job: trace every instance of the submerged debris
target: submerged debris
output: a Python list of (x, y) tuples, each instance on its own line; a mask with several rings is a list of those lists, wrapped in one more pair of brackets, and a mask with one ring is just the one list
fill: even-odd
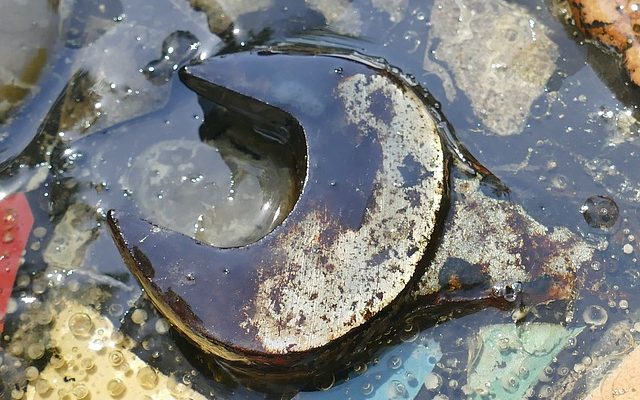
[(636, 85), (640, 85), (640, 46), (638, 26), (640, 19), (640, 4), (631, 1), (603, 0), (592, 1), (588, 0), (570, 0), (569, 4), (577, 27), (588, 37), (594, 39), (606, 48), (615, 50), (624, 55), (624, 62), (631, 79)]
[[(161, 3), (143, 1), (123, 4), (123, 13), (128, 17), (106, 31), (89, 46), (79, 49), (71, 69), (75, 72), (62, 96), (59, 128), (65, 140), (72, 140), (158, 109), (165, 105), (170, 94), (171, 86), (168, 82), (177, 69), (198, 55), (206, 56), (218, 47), (221, 41), (207, 30), (204, 16), (190, 8), (188, 4), (166, 1)], [(148, 20), (150, 14), (159, 15), (160, 20)], [(118, 57), (113, 57), (111, 50), (118, 48)], [(157, 8), (162, 8), (163, 12), (158, 12)]]
[(389, 20), (393, 23), (397, 23), (402, 20), (405, 16), (407, 8), (409, 4), (409, 0), (371, 0), (372, 5), (380, 10), (386, 12), (389, 16)]
[(58, 223), (55, 228), (52, 236), (43, 253), (43, 260), (52, 267), (62, 269), (74, 269), (80, 267), (84, 261), (85, 251), (88, 245), (97, 237), (97, 233), (99, 226), (96, 218), (97, 214), (90, 206), (79, 203), (75, 203), (69, 207), (63, 217)]
[[(2, 39), (0, 43), (0, 124), (5, 119), (10, 111), (35, 87), (41, 72), (49, 58), (57, 37), (58, 21), (55, 7), (50, 2), (42, 1), (28, 3), (18, 0), (5, 0), (2, 5), (2, 11), (0, 15), (0, 35)], [(0, 128), (0, 143), (2, 137)]]
[[(544, 89), (555, 68), (555, 62), (559, 54), (557, 45), (549, 38), (548, 29), (523, 6), (506, 1), (462, 0), (456, 1), (436, 0), (430, 19), (431, 27), (428, 47), (434, 51), (425, 52), (424, 69), (436, 73), (442, 79), (447, 97), (451, 102), (457, 95), (456, 86), (468, 97), (475, 112), (489, 130), (498, 135), (511, 135), (520, 133), (524, 128), (529, 111), (535, 99), (544, 94)], [(446, 71), (452, 71), (451, 77)]]
[(234, 21), (241, 15), (266, 9), (272, 5), (273, 0), (188, 0), (195, 9), (204, 11), (207, 15), (209, 27), (211, 31), (217, 34), (222, 34), (228, 29), (233, 26)]
[(547, 228), (529, 216), (521, 206), (505, 200), (494, 199), (482, 193), (478, 180), (455, 179), (453, 187), (457, 196), (448, 225), (432, 265), (421, 280), (417, 294), (422, 295), (434, 294), (444, 289), (456, 289), (488, 283), (498, 285), (508, 282), (529, 282), (551, 277), (551, 282), (546, 294), (537, 294), (550, 299), (570, 299), (575, 295), (576, 271), (591, 261), (594, 253), (594, 248), (563, 227)]
[(359, 35), (362, 29), (363, 21), (359, 11), (350, 0), (306, 0), (308, 6), (320, 12), (325, 17), (329, 29), (341, 34), (355, 36)]

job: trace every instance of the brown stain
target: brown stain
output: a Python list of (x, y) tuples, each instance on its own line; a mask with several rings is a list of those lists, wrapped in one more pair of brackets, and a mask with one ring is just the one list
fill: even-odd
[(456, 275), (453, 275), (449, 277), (449, 283), (448, 281), (449, 286), (448, 290), (455, 291), (453, 290), (458, 290), (462, 289), (462, 284), (460, 280), (460, 277)]

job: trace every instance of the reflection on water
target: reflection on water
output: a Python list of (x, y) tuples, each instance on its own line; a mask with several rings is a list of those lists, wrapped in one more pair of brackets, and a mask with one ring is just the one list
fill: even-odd
[[(459, 319), (397, 323), (397, 332), (381, 339), (368, 362), (349, 367), (349, 381), (319, 380), (314, 387), (325, 391), (299, 393), (298, 398), (331, 398), (336, 393), (349, 393), (354, 398), (486, 398), (500, 393), (499, 398), (578, 398), (597, 389), (603, 376), (635, 348), (640, 328), (637, 261), (638, 213), (638, 89), (630, 84), (618, 62), (576, 36), (566, 21), (563, 1), (498, 1), (494, 12), (471, 0), (452, 3), (438, 1), (314, 0), (304, 6), (284, 0), (249, 2), (164, 0), (88, 2), (85, 10), (73, 1), (38, 1), (25, 8), (23, 1), (7, 0), (0, 17), (0, 119), (33, 89), (40, 67), (60, 53), (66, 58), (42, 76), (61, 81), (23, 103), (21, 112), (39, 116), (26, 133), (24, 142), (41, 133), (19, 158), (0, 173), (0, 200), (14, 192), (26, 192), (36, 221), (15, 283), (0, 275), (0, 290), (11, 290), (0, 348), (0, 397), (8, 399), (61, 397), (92, 398), (163, 396), (178, 398), (261, 398), (265, 395), (245, 389), (215, 363), (204, 367), (193, 348), (175, 333), (147, 300), (123, 264), (104, 227), (104, 216), (109, 207), (128, 211), (220, 247), (254, 242), (280, 222), (296, 200), (291, 160), (273, 143), (250, 135), (245, 125), (231, 126), (220, 117), (219, 131), (201, 132), (204, 115), (199, 100), (175, 79), (174, 66), (221, 51), (235, 51), (253, 43), (327, 27), (360, 40), (330, 38), (383, 58), (411, 74), (436, 97), (463, 144), (510, 188), (511, 200), (544, 226), (564, 226), (596, 253), (588, 266), (577, 271), (574, 301), (569, 305), (542, 304), (512, 313), (487, 309)], [(176, 34), (198, 49), (177, 54)], [(2, 133), (10, 121), (0, 126), (0, 149), (13, 140)], [(257, 154), (249, 153), (241, 142), (249, 137)], [(510, 359), (532, 363), (523, 369), (509, 365)], [(289, 88), (282, 96), (291, 96), (297, 88)], [(230, 44), (227, 48), (210, 29)], [(553, 342), (544, 333), (557, 333)], [(530, 85), (516, 86), (528, 77)], [(8, 259), (0, 250), (0, 264)], [(533, 260), (517, 260), (527, 266)]]

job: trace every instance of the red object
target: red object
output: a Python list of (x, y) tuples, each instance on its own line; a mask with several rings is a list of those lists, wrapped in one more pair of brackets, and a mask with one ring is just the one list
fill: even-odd
[(0, 332), (3, 331), (8, 302), (10, 298), (13, 286), (23, 253), (34, 222), (33, 216), (27, 199), (24, 193), (17, 193), (0, 200)]

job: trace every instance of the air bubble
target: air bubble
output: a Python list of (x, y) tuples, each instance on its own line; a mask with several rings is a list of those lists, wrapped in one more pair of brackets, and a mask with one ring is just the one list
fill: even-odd
[(442, 384), (442, 380), (441, 376), (434, 372), (430, 372), (426, 377), (424, 385), (429, 390), (437, 390)]
[(146, 311), (142, 309), (138, 309), (134, 310), (131, 316), (131, 319), (135, 324), (142, 325), (147, 321), (148, 316)]
[(46, 235), (47, 231), (48, 230), (44, 227), (36, 227), (33, 231), (32, 233), (34, 237), (38, 238), (42, 238)]
[(93, 328), (93, 323), (90, 316), (85, 313), (75, 313), (69, 318), (68, 323), (68, 327), (73, 335), (82, 338), (87, 338), (91, 335)]
[(545, 385), (541, 387), (538, 395), (541, 398), (549, 398), (553, 395), (553, 391), (551, 387), (547, 385)]
[(159, 318), (156, 322), (155, 325), (155, 329), (158, 334), (163, 334), (167, 333), (169, 329), (169, 325), (167, 321), (163, 318)]
[(606, 310), (602, 306), (596, 305), (589, 305), (583, 313), (583, 319), (586, 324), (591, 325), (595, 327), (603, 326), (607, 322), (608, 318), (608, 314)]
[(511, 351), (511, 347), (509, 338), (500, 338), (497, 343), (499, 351), (504, 354), (505, 353), (507, 353)]
[(364, 395), (370, 395), (373, 391), (374, 387), (373, 386), (370, 382), (365, 382), (361, 387), (361, 393)]
[(396, 399), (409, 398), (409, 394), (404, 384), (401, 382), (397, 380), (393, 380), (390, 387), (391, 389), (390, 398), (392, 399)]
[(111, 334), (111, 340), (114, 344), (118, 345), (123, 344), (126, 339), (125, 335), (121, 332), (117, 331)]
[(66, 363), (66, 362), (61, 356), (56, 354), (52, 356), (49, 362), (50, 365), (55, 369), (61, 369)]
[(522, 291), (522, 283), (518, 282), (514, 282), (516, 283), (505, 285), (503, 289), (503, 297), (506, 301), (511, 302), (515, 302)]
[(115, 351), (110, 352), (108, 356), (108, 359), (110, 363), (113, 367), (117, 367), (121, 366), (124, 362), (125, 361), (124, 356), (122, 352), (118, 350), (113, 350)]
[(90, 398), (90, 393), (88, 388), (83, 384), (78, 384), (73, 388), (72, 393), (75, 398), (79, 400), (86, 399)]
[(414, 374), (410, 372), (407, 372), (405, 376), (406, 378), (406, 380), (409, 386), (413, 387), (417, 387), (419, 385), (419, 381), (418, 380)]
[(158, 382), (158, 377), (156, 373), (152, 367), (146, 366), (137, 371), (137, 379), (141, 386), (146, 389), (151, 389), (155, 388)]
[(27, 355), (30, 359), (35, 360), (37, 360), (43, 357), (45, 351), (44, 344), (40, 342), (36, 343), (34, 343), (28, 346), (27, 351)]
[(145, 340), (142, 341), (142, 346), (145, 350), (149, 351), (155, 347), (156, 345), (156, 341), (152, 338)]
[(519, 387), (519, 382), (516, 377), (510, 376), (508, 376), (502, 379), (502, 385), (505, 391), (510, 393), (514, 393)]
[(113, 303), (115, 304), (111, 304), (108, 308), (108, 311), (111, 316), (117, 317), (121, 315), (123, 315), (122, 314), (124, 310), (122, 305), (117, 303)]
[(524, 379), (528, 378), (529, 374), (529, 369), (524, 366), (521, 366), (518, 371), (518, 373), (517, 373), (520, 378)]
[(89, 371), (94, 368), (95, 364), (94, 360), (91, 358), (83, 358), (80, 362), (81, 367), (86, 371)]
[(619, 216), (619, 209), (616, 203), (610, 197), (597, 195), (588, 198), (583, 205), (580, 210), (584, 218), (588, 225), (594, 228), (604, 229), (611, 228), (616, 222)]
[(399, 356), (393, 355), (395, 356), (390, 357), (388, 361), (388, 367), (393, 370), (400, 368), (402, 365), (402, 360)]
[(35, 322), (39, 325), (49, 325), (53, 319), (53, 314), (50, 310), (46, 309), (41, 311), (37, 314), (35, 318)]
[(32, 291), (36, 294), (43, 294), (47, 289), (48, 283), (45, 279), (41, 278), (39, 278), (33, 280)]
[(187, 393), (188, 391), (188, 387), (182, 383), (176, 382), (175, 380), (171, 379), (167, 382), (167, 387), (171, 393), (175, 396), (179, 398), (183, 398)]
[(353, 369), (354, 373), (358, 374), (358, 375), (362, 374), (368, 370), (367, 365), (363, 363), (358, 363)]
[(314, 376), (313, 382), (314, 386), (319, 390), (324, 391), (326, 391), (330, 389), (334, 386), (335, 382), (335, 376), (332, 374), (322, 374), (324, 375), (319, 375), (315, 377)]
[(50, 383), (45, 379), (40, 379), (36, 382), (35, 386), (35, 390), (37, 394), (41, 395), (45, 395), (50, 392), (51, 388), (52, 390)]
[(39, 369), (33, 366), (30, 366), (25, 369), (25, 376), (28, 381), (35, 381), (39, 376)]
[(125, 384), (119, 379), (116, 379), (118, 378), (110, 380), (107, 384), (107, 391), (112, 397), (116, 397), (120, 396), (125, 392), (126, 388)]
[(89, 343), (89, 348), (97, 352), (101, 351), (105, 346), (104, 340), (98, 338), (93, 340)]

